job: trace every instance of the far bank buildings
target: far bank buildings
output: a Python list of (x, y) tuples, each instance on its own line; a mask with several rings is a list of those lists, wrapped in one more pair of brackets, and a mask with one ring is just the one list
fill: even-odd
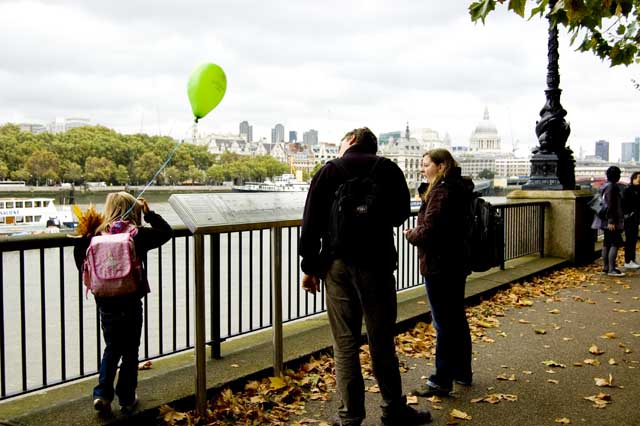
[[(529, 160), (525, 158), (515, 158), (514, 154), (501, 151), (501, 138), (494, 124), (490, 120), (488, 109), (485, 109), (484, 115), (471, 134), (468, 147), (452, 146), (448, 133), (442, 139), (438, 133), (431, 129), (410, 129), (408, 123), (403, 133), (399, 131), (379, 134), (379, 154), (388, 158), (397, 163), (404, 172), (409, 188), (416, 189), (422, 179), (420, 171), (423, 153), (430, 149), (442, 147), (450, 150), (461, 165), (463, 174), (475, 177), (485, 169), (498, 176), (504, 177), (513, 176), (525, 176), (529, 174), (530, 166)], [(231, 135), (209, 134), (198, 138), (200, 144), (206, 144), (211, 153), (218, 154), (228, 151), (243, 155), (269, 155), (284, 163), (289, 164), (292, 172), (303, 170), (312, 170), (316, 165), (337, 157), (338, 148), (336, 144), (317, 142), (317, 137), (313, 143), (300, 143), (294, 140), (287, 141), (272, 138), (271, 144), (265, 140), (252, 141), (252, 127), (245, 121), (240, 124), (240, 135)], [(280, 123), (273, 128), (279, 130), (277, 134), (284, 135), (284, 129)], [(305, 133), (313, 132), (317, 135), (317, 131), (311, 130)]]

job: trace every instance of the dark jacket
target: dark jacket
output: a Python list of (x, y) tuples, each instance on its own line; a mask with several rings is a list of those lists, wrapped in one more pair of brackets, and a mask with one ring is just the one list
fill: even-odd
[(602, 187), (601, 192), (604, 203), (607, 208), (607, 218), (606, 223), (601, 224), (604, 229), (608, 224), (612, 224), (616, 225), (616, 229), (621, 230), (624, 226), (624, 216), (622, 204), (622, 197), (620, 187), (614, 183), (608, 182)]
[(623, 212), (625, 217), (625, 221), (629, 221), (638, 222), (638, 217), (640, 214), (640, 185), (628, 184), (623, 191), (622, 200), (622, 204)]
[[(144, 220), (151, 225), (151, 228), (142, 226), (138, 227), (138, 233), (133, 237), (136, 253), (141, 258), (144, 273), (146, 277), (147, 271), (147, 252), (161, 246), (172, 237), (172, 228), (160, 215), (150, 210), (148, 213), (144, 215)], [(74, 259), (78, 268), (82, 273), (83, 264), (86, 257), (86, 253), (90, 243), (91, 237), (78, 238), (74, 250)], [(96, 302), (100, 304), (119, 304), (134, 299), (141, 299), (150, 289), (141, 287), (140, 291), (131, 295), (104, 298), (100, 298), (96, 297)]]
[[(416, 227), (410, 230), (405, 237), (412, 244), (418, 247), (419, 264), (421, 274), (428, 277), (436, 275), (461, 273), (465, 276), (470, 274), (470, 250), (468, 238), (468, 231), (470, 223), (471, 200), (473, 188), (473, 182), (469, 179), (462, 178), (460, 168), (455, 167), (429, 194), (427, 199), (422, 203), (418, 215)], [(421, 195), (426, 192), (427, 186), (425, 185), (418, 189)]]
[[(331, 207), (337, 187), (349, 178), (341, 169), (332, 162), (327, 162), (313, 177), (305, 204), (299, 247), (299, 253), (302, 258), (301, 267), (305, 273), (323, 278), (334, 256), (328, 248), (328, 229)], [(385, 158), (378, 164), (373, 178), (380, 190), (381, 204), (386, 207), (382, 213), (384, 225), (377, 231), (372, 233), (363, 244), (365, 248), (359, 252), (355, 258), (342, 260), (383, 268), (395, 269), (397, 265), (397, 254), (394, 242), (394, 227), (401, 225), (410, 215), (410, 195), (404, 175), (400, 168), (390, 160)], [(351, 176), (368, 176), (378, 156), (357, 144), (350, 147), (339, 160)]]

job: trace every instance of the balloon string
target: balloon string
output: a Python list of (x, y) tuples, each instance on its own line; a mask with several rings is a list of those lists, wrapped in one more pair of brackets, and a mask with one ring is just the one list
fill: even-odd
[[(153, 183), (162, 170), (166, 167), (172, 158), (179, 147), (182, 141), (177, 141), (177, 142), (173, 149), (167, 158), (142, 190), (136, 197), (136, 199), (140, 198), (144, 193)], [(133, 204), (125, 213), (122, 217), (123, 219), (128, 216), (128, 215), (134, 208), (135, 204)]]

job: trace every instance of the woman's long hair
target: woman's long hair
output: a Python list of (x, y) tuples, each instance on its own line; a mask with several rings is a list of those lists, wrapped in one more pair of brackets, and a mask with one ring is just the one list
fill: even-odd
[(126, 192), (122, 191), (108, 194), (105, 203), (104, 219), (96, 231), (96, 235), (109, 229), (110, 225), (117, 220), (125, 220), (130, 221), (134, 226), (139, 226), (141, 222), (141, 207), (134, 196)]
[(436, 175), (432, 182), (430, 182), (427, 191), (423, 195), (423, 201), (426, 201), (431, 191), (450, 173), (451, 169), (458, 166), (458, 164), (448, 150), (439, 148), (427, 151), (423, 155), (423, 159), (428, 156), (432, 162), (439, 166), (444, 163), (444, 169)]

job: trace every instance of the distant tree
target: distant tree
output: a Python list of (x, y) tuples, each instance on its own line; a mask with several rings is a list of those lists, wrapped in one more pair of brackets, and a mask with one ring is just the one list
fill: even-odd
[(86, 181), (108, 182), (112, 183), (116, 168), (116, 164), (108, 158), (88, 157), (85, 163), (85, 171), (84, 175)]
[(35, 179), (33, 178), (29, 172), (29, 171), (24, 168), (21, 168), (10, 173), (10, 178), (13, 180), (22, 180), (28, 183), (29, 184), (31, 184), (35, 183)]
[(223, 166), (219, 165), (212, 165), (207, 169), (206, 173), (208, 182), (215, 184), (221, 183), (225, 180), (225, 176)]
[[(575, 0), (569, 1), (561, 0), (556, 3), (549, 15), (554, 24), (566, 27), (571, 36), (572, 46), (579, 39), (577, 50), (585, 52), (590, 51), (603, 60), (608, 60), (611, 66), (640, 63), (640, 0)], [(480, 20), (484, 23), (488, 14), (495, 9), (497, 3), (504, 5), (506, 2), (508, 9), (524, 18), (527, 2), (534, 5), (531, 11), (530, 19), (536, 15), (546, 16), (550, 0), (478, 0), (470, 4), (469, 11), (473, 22)]]
[(152, 152), (144, 152), (134, 163), (134, 180), (138, 183), (145, 183), (149, 181), (154, 175), (161, 165), (163, 161), (161, 157), (156, 154)]
[(181, 170), (175, 166), (169, 166), (164, 169), (163, 174), (163, 179), (165, 184), (174, 185), (181, 182), (185, 179), (183, 170)]
[(120, 185), (124, 185), (129, 183), (130, 181), (129, 171), (128, 170), (124, 165), (120, 164), (115, 169), (113, 177), (116, 183)]
[(57, 155), (49, 151), (43, 150), (36, 150), (30, 155), (25, 164), (25, 168), (35, 180), (37, 184), (41, 183), (45, 183), (48, 181), (57, 181), (59, 178), (58, 169), (59, 171), (59, 160)]
[(79, 164), (66, 160), (62, 160), (60, 167), (60, 177), (62, 181), (67, 182), (80, 183), (83, 178), (83, 172), (82, 168)]
[(9, 169), (5, 162), (4, 161), (0, 161), (0, 180), (6, 180), (9, 174)]
[(488, 169), (483, 169), (482, 171), (478, 173), (478, 178), (485, 179), (493, 179), (495, 175), (495, 173)]

